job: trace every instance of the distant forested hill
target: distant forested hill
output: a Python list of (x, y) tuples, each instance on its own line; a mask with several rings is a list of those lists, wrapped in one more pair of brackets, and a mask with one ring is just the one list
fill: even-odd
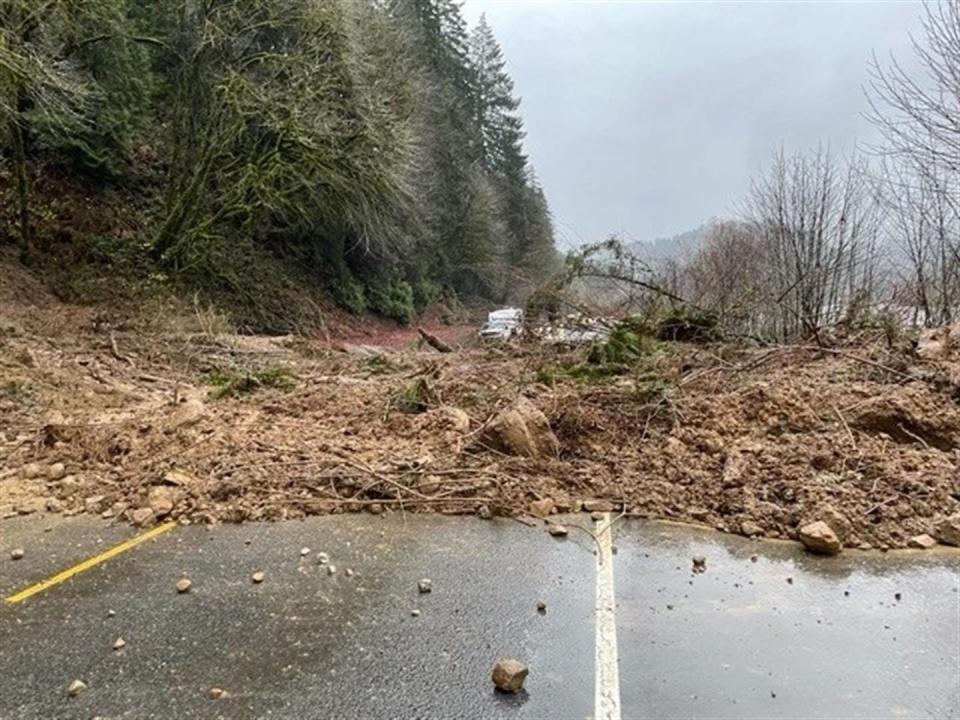
[(701, 248), (707, 235), (709, 224), (705, 223), (699, 227), (668, 237), (659, 238), (649, 242), (639, 241), (630, 244), (628, 248), (633, 254), (649, 263), (654, 264), (662, 260), (673, 259), (681, 260), (690, 258)]

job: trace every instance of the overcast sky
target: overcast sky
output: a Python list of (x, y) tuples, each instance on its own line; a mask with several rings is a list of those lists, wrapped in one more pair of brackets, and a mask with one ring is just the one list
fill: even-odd
[(616, 232), (631, 240), (650, 240), (688, 230), (713, 216), (730, 215), (748, 187), (750, 178), (782, 142), (786, 150), (814, 146), (821, 140), (840, 152), (875, 138), (873, 127), (862, 117), (870, 53), (911, 60), (909, 32), (919, 33), (919, 2), (695, 3), (585, 0), (465, 0), (464, 12), (471, 25), (484, 12), (503, 48), (517, 90), (528, 135), (526, 147), (546, 191), (562, 247), (595, 241)]

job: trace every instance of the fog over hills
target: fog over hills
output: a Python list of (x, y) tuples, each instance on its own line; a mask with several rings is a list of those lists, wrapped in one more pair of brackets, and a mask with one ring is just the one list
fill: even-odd
[(663, 237), (648, 241), (636, 241), (628, 244), (627, 248), (630, 252), (646, 262), (653, 264), (671, 259), (682, 260), (690, 257), (698, 251), (705, 239), (710, 223), (704, 223), (697, 227), (669, 237)]

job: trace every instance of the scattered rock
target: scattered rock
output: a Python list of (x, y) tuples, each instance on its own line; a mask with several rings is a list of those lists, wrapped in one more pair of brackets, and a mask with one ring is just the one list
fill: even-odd
[(192, 586), (192, 582), (187, 578), (182, 578), (177, 581), (175, 586), (177, 592), (182, 594), (189, 592)]
[(378, 515), (382, 514), (384, 509), (382, 503), (371, 503), (367, 508), (368, 512), (374, 515)]
[(896, 601), (898, 602), (902, 600), (902, 595), (900, 592), (896, 592), (894, 596)]
[(955, 546), (960, 546), (960, 513), (955, 514), (943, 519), (937, 523), (934, 532), (936, 539), (945, 544)]
[(555, 507), (555, 502), (551, 497), (530, 502), (529, 507), (530, 514), (541, 519), (548, 517), (553, 511)]
[(583, 508), (588, 512), (598, 512), (603, 513), (615, 511), (615, 506), (611, 501), (604, 499), (594, 499), (592, 500), (587, 500), (583, 502)]
[(173, 510), (176, 498), (175, 493), (173, 488), (169, 486), (152, 486), (149, 491), (146, 502), (147, 506), (154, 514), (158, 518), (162, 518), (169, 514)]
[(45, 508), (45, 501), (41, 498), (32, 498), (17, 504), (15, 509), (18, 514), (23, 515), (28, 515), (42, 512)]
[(743, 485), (742, 477), (746, 468), (746, 463), (743, 454), (735, 448), (728, 451), (722, 472), (721, 485), (724, 488), (734, 488)]
[(87, 690), (87, 686), (82, 680), (76, 679), (68, 686), (67, 692), (70, 697), (75, 697)]
[(710, 512), (707, 508), (699, 507), (688, 508), (688, 515), (695, 520), (702, 521), (707, 519), (710, 514)]
[(107, 617), (113, 618), (116, 614), (116, 613), (114, 610), (110, 609), (107, 612)]
[(492, 513), (489, 507), (483, 504), (478, 510), (478, 514), (481, 519), (488, 520), (492, 519)]
[(118, 651), (125, 647), (126, 643), (122, 637), (118, 637), (114, 642), (112, 646), (115, 651)]
[(430, 593), (432, 590), (432, 581), (427, 578), (423, 578), (418, 583), (418, 589), (421, 594)]
[(251, 575), (251, 579), (254, 584), (259, 584), (263, 582), (265, 578), (265, 574), (261, 571), (257, 571)]
[(173, 468), (164, 474), (163, 479), (167, 484), (179, 487), (185, 487), (197, 485), (199, 481), (194, 475), (180, 468)]
[(153, 523), (155, 519), (154, 512), (150, 507), (141, 507), (131, 512), (130, 515), (131, 522), (138, 527), (145, 527)]
[(45, 507), (48, 512), (55, 513), (59, 513), (63, 512), (64, 507), (62, 502), (59, 499), (52, 497), (46, 499), (45, 503)]
[(692, 557), (692, 568), (693, 572), (697, 574), (704, 573), (706, 570), (706, 560), (705, 556), (700, 555)]
[(325, 564), (329, 562), (329, 556), (326, 552), (321, 552), (317, 554), (316, 560), (317, 564)]
[(332, 564), (327, 566), (327, 571), (328, 575), (333, 575), (336, 573), (337, 569), (335, 565)]
[(75, 494), (80, 489), (80, 484), (75, 476), (66, 476), (59, 483), (56, 490), (58, 497), (63, 498), (68, 498)]
[(165, 427), (170, 431), (187, 428), (197, 424), (205, 416), (206, 412), (204, 404), (198, 399), (192, 398), (186, 400), (178, 405), (169, 416)]
[(226, 691), (221, 688), (217, 687), (212, 687), (208, 692), (209, 697), (214, 700), (222, 698), (227, 696)]
[(536, 608), (538, 613), (542, 614), (546, 614), (546, 606), (547, 608), (545, 601), (539, 600), (536, 604)]
[(100, 513), (103, 508), (103, 505), (106, 499), (105, 495), (96, 495), (85, 498), (84, 502), (84, 510), (89, 514), (95, 514)]
[(595, 511), (590, 513), (590, 516), (593, 521), (598, 522), (603, 521), (605, 517), (605, 513), (600, 511)]
[(10, 552), (10, 556), (12, 560), (18, 560), (24, 557), (25, 553), (23, 548), (15, 548)]
[(756, 563), (758, 560), (758, 555), (755, 554), (750, 556), (750, 560), (752, 563)]
[(930, 549), (936, 546), (937, 542), (933, 537), (928, 534), (921, 534), (910, 538), (908, 542), (908, 547), (918, 549)]
[(420, 609), (415, 609), (411, 611), (411, 616), (415, 617), (419, 617), (421, 613)]
[(667, 454), (675, 456), (681, 454), (686, 451), (686, 446), (684, 442), (678, 438), (671, 436), (666, 439), (664, 449)]
[(580, 501), (574, 500), (568, 495), (564, 493), (558, 493), (553, 496), (557, 513), (563, 513), (580, 512), (582, 504)]
[(470, 416), (463, 410), (459, 408), (450, 406), (445, 406), (439, 409), (444, 415), (450, 428), (459, 433), (463, 434), (470, 430), (471, 422)]
[(63, 463), (58, 462), (50, 465), (47, 469), (46, 475), (48, 480), (53, 481), (58, 481), (65, 477), (66, 473), (66, 469)]
[(502, 692), (511, 693), (519, 692), (523, 687), (524, 682), (529, 672), (527, 666), (517, 660), (510, 658), (498, 660), (493, 667), (492, 676), (492, 680), (497, 689)]
[(741, 523), (741, 533), (748, 537), (752, 537), (762, 535), (764, 534), (764, 530), (760, 525), (752, 521), (748, 520)]
[(344, 572), (345, 576), (350, 577), (354, 576), (354, 571), (350, 568), (346, 568)]
[(37, 463), (29, 463), (22, 467), (22, 474), (25, 479), (30, 479), (39, 478), (43, 473), (42, 467)]
[(802, 526), (798, 531), (798, 538), (808, 550), (814, 553), (828, 555), (836, 555), (842, 551), (842, 543), (831, 527), (821, 520)]
[(498, 414), (487, 426), (481, 436), (480, 443), (509, 454), (538, 459), (559, 456), (559, 441), (551, 429), (547, 417), (527, 399), (521, 396), (513, 403)]
[(106, 518), (113, 517), (117, 517), (123, 514), (128, 509), (128, 504), (122, 501), (119, 501), (112, 504), (110, 508), (104, 511), (101, 515)]
[(300, 551), (300, 557), (304, 557), (310, 554), (311, 550), (307, 547), (303, 547)]
[(550, 535), (556, 537), (565, 537), (569, 534), (568, 528), (564, 525), (560, 524), (556, 524), (550, 523), (547, 528)]

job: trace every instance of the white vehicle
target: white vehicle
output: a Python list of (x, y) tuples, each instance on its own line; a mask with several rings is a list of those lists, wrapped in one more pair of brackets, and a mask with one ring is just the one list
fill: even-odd
[(523, 323), (523, 311), (518, 308), (506, 308), (494, 311), (491, 311), (488, 315), (488, 323), (501, 322), (507, 322), (519, 325)]
[(489, 312), (487, 322), (481, 327), (479, 334), (480, 340), (505, 341), (521, 336), (523, 329), (523, 311), (516, 308), (507, 308)]

